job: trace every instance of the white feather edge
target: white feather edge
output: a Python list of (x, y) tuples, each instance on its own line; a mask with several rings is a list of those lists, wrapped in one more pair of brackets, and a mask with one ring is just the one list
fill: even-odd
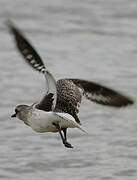
[(52, 112), (55, 108), (57, 99), (57, 93), (56, 82), (53, 76), (49, 71), (45, 70), (45, 73), (44, 73), (46, 81), (46, 86), (47, 90), (46, 94), (53, 93), (54, 94), (54, 98), (52, 108)]
[(104, 102), (110, 102), (115, 99), (117, 98), (114, 96), (115, 97), (111, 96), (113, 97), (105, 96), (104, 96), (100, 94), (98, 95), (90, 93), (85, 93), (85, 96), (90, 99)]
[(60, 113), (54, 112), (56, 115), (57, 116), (60, 118), (61, 118), (65, 121), (72, 121), (74, 123), (75, 127), (76, 127), (85, 133), (88, 134), (88, 132), (81, 127), (70, 114), (66, 113)]

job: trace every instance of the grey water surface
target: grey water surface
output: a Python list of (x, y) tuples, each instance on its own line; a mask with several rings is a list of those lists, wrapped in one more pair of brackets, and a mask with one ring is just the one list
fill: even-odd
[(0, 0), (0, 179), (3, 180), (65, 180), (137, 180), (137, 108), (136, 104), (130, 107), (118, 109), (100, 106), (83, 99), (79, 115), (84, 128), (88, 131), (88, 135), (83, 133), (76, 129), (69, 130), (69, 140), (73, 145), (75, 149), (68, 149), (63, 146), (58, 134), (44, 133), (46, 134), (37, 134), (19, 120), (10, 118), (16, 105), (24, 103), (29, 104), (39, 101), (44, 94), (45, 85), (44, 77), (30, 68), (16, 50), (13, 39), (7, 28), (6, 23), (8, 19), (12, 20), (25, 34), (38, 51), (49, 70), (52, 72), (56, 79), (68, 77), (75, 78), (80, 78), (94, 81), (111, 87), (131, 96), (136, 102), (137, 90), (137, 1), (133, 0), (38, 0)]

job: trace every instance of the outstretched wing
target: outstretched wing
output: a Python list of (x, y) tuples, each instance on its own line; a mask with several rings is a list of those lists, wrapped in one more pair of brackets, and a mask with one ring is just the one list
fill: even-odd
[(10, 31), (14, 36), (16, 45), (22, 56), (23, 56), (27, 63), (31, 65), (32, 68), (34, 65), (35, 69), (36, 69), (41, 72), (41, 71), (45, 71), (45, 66), (42, 61), (40, 56), (39, 55), (36, 51), (35, 49), (29, 42), (20, 30), (16, 27), (15, 26), (13, 23), (9, 22), (8, 21), (8, 26)]
[[(57, 93), (56, 82), (54, 78), (50, 72), (45, 69), (44, 75), (45, 75), (47, 90), (46, 94), (37, 107), (39, 109), (47, 111), (54, 111), (55, 107), (56, 107), (57, 97)], [(49, 103), (51, 103), (50, 106), (49, 108)], [(43, 74), (43, 71), (42, 72)], [(47, 102), (48, 101), (50, 102)]]
[[(46, 105), (49, 105), (49, 103), (45, 102), (51, 98), (49, 102), (52, 102), (52, 106), (50, 110), (54, 110), (54, 109), (56, 105), (57, 95), (56, 82), (54, 78), (51, 73), (47, 70), (41, 58), (34, 48), (29, 42), (19, 29), (15, 27), (16, 26), (12, 24), (14, 23), (8, 22), (8, 26), (11, 32), (14, 36), (17, 48), (24, 58), (29, 65), (38, 71), (44, 74), (45, 75), (46, 83), (46, 87), (47, 89), (45, 97), (42, 100), (38, 106), (38, 108), (43, 110), (48, 111), (46, 110), (50, 108)], [(53, 96), (51, 97), (51, 93)]]
[(47, 111), (51, 111), (52, 109), (53, 103), (54, 97), (53, 99), (53, 95), (54, 94), (50, 93), (46, 95), (45, 96), (40, 103), (36, 105), (36, 108), (42, 110)]
[(88, 100), (93, 101), (100, 104), (105, 105), (117, 107), (127, 106), (128, 105), (132, 105), (134, 103), (132, 99), (116, 91), (109, 88), (96, 83), (79, 79), (66, 79), (72, 81), (73, 83), (81, 89), (82, 89), (83, 94)]
[[(112, 106), (116, 107), (120, 107), (130, 105), (134, 103), (132, 99), (116, 91), (96, 83), (79, 79), (65, 79), (71, 81), (78, 87), (83, 90), (83, 95), (88, 99), (97, 103), (104, 105)], [(55, 95), (54, 108), (55, 106), (56, 99), (58, 94), (53, 91), (54, 90), (56, 91), (55, 83), (56, 84), (54, 79), (52, 75), (46, 70), (45, 66), (42, 61), (40, 57), (36, 52), (35, 50), (26, 39), (18, 29), (10, 23), (9, 26), (12, 33), (14, 34), (17, 46), (22, 55), (24, 56), (27, 62), (32, 67), (37, 70), (45, 74), (46, 79), (48, 86), (48, 91), (47, 89), (48, 94), (50, 92), (54, 94), (56, 94)]]

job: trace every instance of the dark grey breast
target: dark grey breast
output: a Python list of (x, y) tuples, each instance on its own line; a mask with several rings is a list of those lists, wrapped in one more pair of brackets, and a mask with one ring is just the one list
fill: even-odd
[[(70, 114), (74, 117), (77, 122), (80, 122), (78, 117), (77, 115), (79, 107), (81, 102), (82, 96), (86, 97), (89, 100), (95, 102), (99, 104), (111, 106), (116, 107), (121, 107), (133, 104), (134, 103), (132, 99), (130, 97), (126, 96), (119, 92), (112, 89), (93, 82), (80, 79), (62, 79), (58, 80), (56, 85), (57, 87), (57, 101), (56, 105), (55, 110), (61, 112), (65, 112)], [(15, 41), (18, 49), (25, 59), (29, 65), (38, 71), (42, 72), (43, 73), (45, 72), (46, 68), (42, 60), (34, 48), (29, 42), (19, 29), (18, 29), (11, 23), (8, 24), (10, 29), (15, 38)], [(40, 104), (39, 108), (42, 108), (43, 111), (45, 106), (44, 107), (45, 100), (43, 100)]]

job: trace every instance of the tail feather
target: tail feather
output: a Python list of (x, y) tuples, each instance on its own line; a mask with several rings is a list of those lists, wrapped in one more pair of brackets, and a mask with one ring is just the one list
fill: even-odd
[(70, 116), (72, 115), (66, 113), (62, 113), (54, 112), (56, 115), (57, 116), (62, 119), (63, 119), (64, 123), (69, 125), (67, 126), (73, 128), (78, 128), (79, 129), (85, 133), (88, 134), (80, 125), (80, 124), (77, 123), (73, 117), (74, 116)]
[(87, 134), (89, 133), (80, 126), (78, 126), (78, 130), (79, 129), (85, 133), (86, 134)]

